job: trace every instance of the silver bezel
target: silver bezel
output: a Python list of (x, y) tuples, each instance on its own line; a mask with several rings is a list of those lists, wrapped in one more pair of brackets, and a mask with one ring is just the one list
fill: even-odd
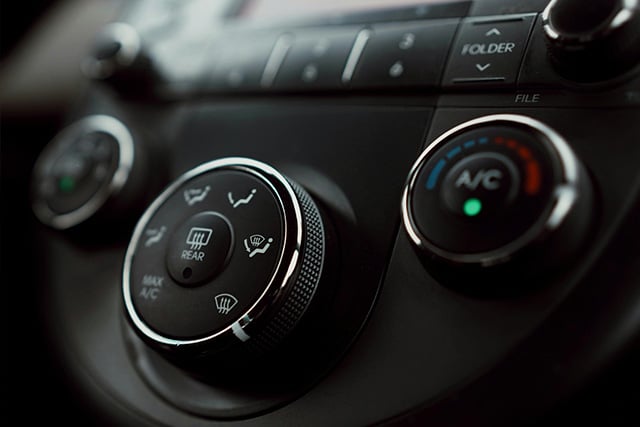
[(588, 43), (605, 37), (613, 31), (621, 27), (631, 20), (640, 10), (640, 0), (621, 0), (619, 3), (619, 10), (612, 15), (610, 19), (603, 23), (594, 31), (587, 34), (562, 34), (555, 28), (550, 17), (552, 10), (559, 0), (552, 0), (543, 11), (542, 16), (543, 29), (545, 33), (550, 39), (563, 43), (571, 43), (575, 44)]
[[(432, 142), (422, 153), (412, 167), (402, 196), (401, 211), (404, 228), (413, 244), (442, 258), (457, 264), (472, 264), (487, 266), (501, 263), (511, 259), (513, 255), (538, 239), (544, 239), (546, 235), (559, 227), (567, 217), (575, 205), (579, 190), (579, 163), (571, 148), (559, 134), (545, 124), (529, 117), (510, 114), (497, 114), (474, 119), (461, 124), (444, 133)], [(542, 137), (550, 143), (551, 154), (557, 158), (560, 169), (559, 179), (552, 191), (552, 199), (540, 220), (533, 225), (526, 233), (508, 244), (495, 250), (474, 254), (464, 254), (447, 251), (437, 246), (421, 235), (413, 217), (410, 195), (415, 187), (418, 174), (432, 153), (451, 138), (474, 128), (487, 125), (515, 125), (525, 127)]]
[(67, 229), (84, 221), (96, 213), (110, 197), (115, 196), (122, 188), (128, 180), (134, 162), (135, 152), (133, 138), (126, 126), (114, 117), (103, 115), (92, 115), (84, 118), (70, 125), (64, 129), (48, 144), (39, 157), (34, 168), (35, 185), (39, 185), (40, 180), (48, 171), (52, 157), (62, 150), (66, 149), (79, 135), (95, 132), (101, 132), (111, 135), (118, 144), (118, 162), (116, 169), (107, 185), (102, 186), (88, 201), (76, 210), (62, 214), (53, 211), (42, 197), (35, 190), (32, 202), (34, 212), (40, 221), (59, 230)]
[[(300, 261), (303, 235), (303, 225), (302, 210), (294, 191), (287, 179), (272, 167), (256, 160), (238, 157), (231, 157), (216, 160), (203, 164), (183, 174), (160, 194), (145, 212), (136, 226), (125, 256), (122, 281), (125, 307), (129, 317), (136, 327), (143, 335), (157, 343), (172, 347), (197, 345), (217, 340), (223, 341), (232, 336), (241, 341), (247, 341), (250, 337), (247, 328), (258, 320), (285, 294), (285, 290), (295, 283), (295, 273)], [(148, 223), (162, 205), (186, 182), (200, 175), (215, 170), (233, 170), (246, 172), (256, 177), (269, 187), (277, 201), (283, 217), (283, 243), (274, 272), (263, 292), (249, 309), (237, 316), (236, 320), (220, 331), (203, 337), (192, 339), (177, 339), (167, 337), (153, 330), (137, 315), (131, 295), (130, 277), (132, 264), (139, 241)], [(288, 204), (281, 198), (286, 197)], [(285, 205), (291, 208), (286, 210)]]

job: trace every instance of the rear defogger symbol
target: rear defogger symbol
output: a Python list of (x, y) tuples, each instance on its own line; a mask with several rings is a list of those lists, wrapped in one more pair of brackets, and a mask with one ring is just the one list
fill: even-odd
[(190, 249), (196, 251), (208, 245), (213, 232), (213, 230), (208, 228), (196, 227), (192, 227), (190, 230), (186, 239), (186, 244), (190, 245)]

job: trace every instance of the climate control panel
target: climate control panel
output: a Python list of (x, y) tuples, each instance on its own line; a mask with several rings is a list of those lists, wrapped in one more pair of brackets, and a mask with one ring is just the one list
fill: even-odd
[(589, 224), (592, 207), (591, 189), (586, 172), (566, 141), (556, 132), (545, 124), (525, 116), (505, 114), (481, 117), (461, 124), (442, 135), (430, 144), (413, 166), (403, 197), (402, 210), (405, 228), (415, 246), (430, 254), (453, 263), (489, 266), (509, 261), (519, 252), (533, 245), (541, 245), (560, 230), (570, 230), (570, 241), (579, 242)]

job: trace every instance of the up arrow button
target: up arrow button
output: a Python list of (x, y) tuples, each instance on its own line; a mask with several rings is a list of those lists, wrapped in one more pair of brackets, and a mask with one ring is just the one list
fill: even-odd
[(443, 87), (482, 86), (504, 87), (515, 85), (519, 70), (533, 23), (536, 17), (535, 13), (486, 17), (473, 17), (463, 19), (457, 36), (454, 42), (443, 80)]

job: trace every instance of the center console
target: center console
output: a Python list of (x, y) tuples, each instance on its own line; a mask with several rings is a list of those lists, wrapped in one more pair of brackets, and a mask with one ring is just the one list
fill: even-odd
[(56, 350), (76, 385), (106, 419), (128, 424), (205, 426), (233, 422), (246, 425), (325, 424), (511, 425), (533, 420), (583, 386), (638, 338), (640, 301), (636, 215), (640, 214), (640, 2), (635, 0), (407, 1), (396, 3), (331, 2), (317, 5), (265, 1), (221, 2), (139, 0), (125, 4), (119, 19), (98, 31), (94, 48), (80, 65), (90, 84), (66, 125), (41, 153), (32, 175), (32, 205), (39, 221), (48, 315)]

